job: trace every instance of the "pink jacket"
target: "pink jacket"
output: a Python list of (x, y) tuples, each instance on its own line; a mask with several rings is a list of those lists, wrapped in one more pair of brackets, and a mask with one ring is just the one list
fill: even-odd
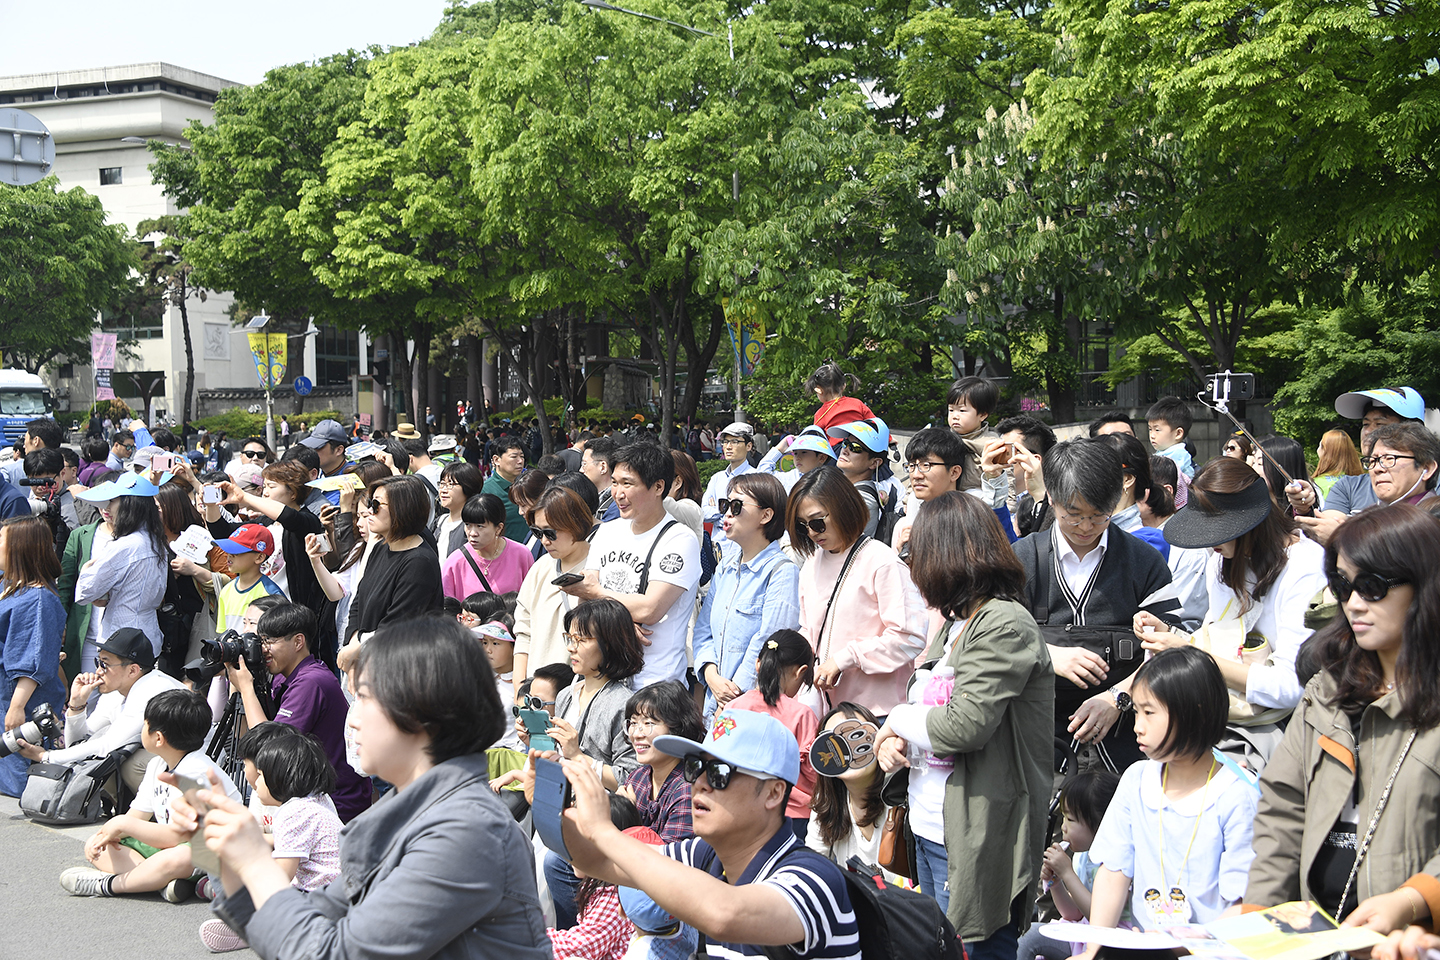
[(894, 706), (907, 701), (906, 688), (916, 657), (923, 651), (927, 638), (927, 611), (923, 600), (911, 579), (909, 569), (890, 546), (870, 539), (860, 548), (838, 592), (821, 636), (821, 623), (846, 554), (819, 551), (805, 562), (799, 578), (801, 632), (809, 639), (822, 663), (832, 656), (843, 672), (836, 688), (828, 694), (831, 705), (847, 700), (866, 706), (878, 716), (886, 716)]

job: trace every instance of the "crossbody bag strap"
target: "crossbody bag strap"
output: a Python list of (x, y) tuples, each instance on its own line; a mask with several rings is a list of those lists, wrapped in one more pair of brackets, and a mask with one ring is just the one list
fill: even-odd
[[(1037, 544), (1036, 609), (1036, 617), (1037, 625), (1047, 626), (1050, 614), (1049, 601), (1049, 590), (1051, 562), (1053, 555), (1053, 534), (1046, 532)], [(1059, 569), (1055, 568), (1056, 577), (1059, 577)]]
[(661, 528), (650, 547), (642, 567), (638, 593), (643, 595), (648, 587), (650, 565), (659, 542), (670, 528), (679, 522), (670, 518)]
[(1376, 807), (1364, 836), (1357, 846), (1355, 860), (1349, 873), (1346, 884), (1337, 908), (1337, 915), (1343, 908), (1358, 874), (1361, 863), (1366, 855), (1381, 816), (1387, 806), (1392, 789), (1401, 767), (1418, 735), (1418, 730), (1412, 730), (1398, 757), (1383, 791), (1377, 802)]
[(872, 538), (862, 533), (850, 549), (843, 564), (826, 606), (817, 635), (817, 648), (822, 651), (819, 658), (822, 663), (828, 659), (828, 646), (826, 642), (826, 631), (832, 606), (856, 556), (863, 545)]
[(494, 593), (493, 589), (484, 574), (481, 570), (477, 562), (466, 547), (462, 546), (460, 549), (481, 583), (486, 592)]

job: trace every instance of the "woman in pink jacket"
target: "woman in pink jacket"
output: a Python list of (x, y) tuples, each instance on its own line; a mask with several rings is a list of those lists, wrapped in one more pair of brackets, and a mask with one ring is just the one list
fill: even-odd
[(793, 547), (806, 559), (799, 578), (801, 630), (816, 652), (815, 686), (832, 704), (846, 701), (861, 704), (881, 718), (906, 699), (906, 688), (916, 658), (925, 646), (927, 622), (925, 606), (904, 562), (890, 546), (863, 535), (869, 512), (853, 485), (835, 466), (822, 466), (803, 476), (791, 492), (786, 520)]

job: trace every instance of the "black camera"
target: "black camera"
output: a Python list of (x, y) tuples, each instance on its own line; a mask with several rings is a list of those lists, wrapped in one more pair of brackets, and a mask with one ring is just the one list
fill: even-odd
[(201, 655), (199, 660), (187, 666), (198, 669), (201, 676), (206, 682), (223, 673), (227, 665), (237, 665), (243, 660), (256, 679), (268, 677), (263, 646), (259, 636), (253, 633), (242, 634), (234, 630), (228, 630), (223, 634), (201, 642)]
[(20, 750), (19, 739), (33, 745), (40, 745), (44, 737), (56, 737), (62, 730), (64, 726), (49, 703), (42, 703), (34, 712), (33, 718), (0, 736), (0, 758), (6, 757)]

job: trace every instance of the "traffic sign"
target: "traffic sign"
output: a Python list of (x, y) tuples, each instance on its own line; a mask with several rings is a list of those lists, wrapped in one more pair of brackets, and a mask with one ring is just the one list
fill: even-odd
[(54, 139), (43, 122), (32, 114), (14, 107), (7, 106), (0, 109), (0, 182), (18, 185), (32, 184), (44, 178), (54, 166), (56, 152)]
[(304, 376), (297, 376), (294, 381), (293, 385), (296, 393), (301, 396), (307, 396), (313, 391), (313, 382), (308, 378)]

